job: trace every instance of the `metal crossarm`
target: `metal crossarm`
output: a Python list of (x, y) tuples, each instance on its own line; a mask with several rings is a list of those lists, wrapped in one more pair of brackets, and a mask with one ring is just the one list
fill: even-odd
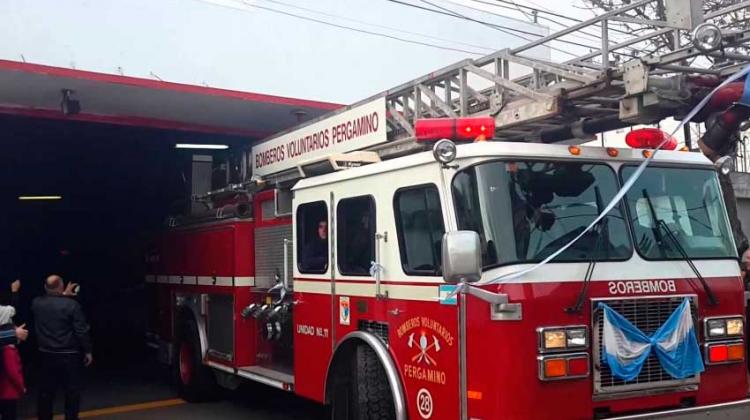
[[(704, 75), (722, 78), (734, 73), (750, 62), (750, 29), (731, 30), (726, 15), (750, 8), (750, 1), (742, 1), (702, 16), (702, 0), (641, 0), (512, 49), (504, 49), (478, 59), (467, 59), (388, 90), (330, 115), (382, 98), (386, 101), (388, 132), (388, 142), (371, 148), (385, 159), (423, 149), (412, 142), (415, 120), (421, 118), (481, 116), (493, 116), (496, 121), (495, 141), (579, 143), (589, 141), (592, 134), (638, 124), (653, 123), (668, 117), (681, 115), (695, 103), (691, 95), (691, 76)], [(551, 44), (566, 37), (585, 34), (591, 36), (592, 32), (601, 36), (600, 45), (561, 64), (533, 57), (538, 49), (551, 48)], [(711, 23), (721, 30), (722, 44), (709, 48), (697, 48), (692, 41), (692, 33), (699, 25)], [(665, 12), (665, 20), (646, 18), (647, 10), (654, 9), (658, 4)], [(326, 120), (327, 115), (305, 124)], [(523, 75), (511, 78), (511, 72)]]

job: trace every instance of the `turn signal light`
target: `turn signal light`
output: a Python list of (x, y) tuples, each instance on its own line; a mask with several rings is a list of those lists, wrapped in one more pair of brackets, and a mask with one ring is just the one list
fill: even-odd
[(589, 358), (588, 353), (578, 353), (569, 355), (541, 356), (538, 357), (539, 365), (539, 379), (545, 381), (552, 380), (580, 378), (588, 376), (590, 371)]
[(722, 343), (706, 344), (705, 356), (707, 364), (711, 365), (738, 362), (744, 360), (745, 356), (744, 342), (740, 341), (734, 342), (726, 342)]
[(562, 377), (566, 376), (567, 372), (567, 364), (565, 359), (559, 358), (561, 359), (548, 359), (543, 361), (544, 367), (544, 374), (545, 378), (553, 378)]
[(626, 134), (625, 140), (627, 145), (633, 148), (644, 149), (658, 149), (660, 144), (662, 150), (675, 150), (677, 145), (677, 140), (667, 133), (657, 128), (643, 128), (639, 129), (633, 130)]
[(469, 117), (465, 118), (444, 118), (420, 119), (415, 122), (415, 135), (418, 142), (428, 142), (446, 139), (457, 141), (481, 141), (493, 138), (495, 131), (495, 120), (491, 117)]

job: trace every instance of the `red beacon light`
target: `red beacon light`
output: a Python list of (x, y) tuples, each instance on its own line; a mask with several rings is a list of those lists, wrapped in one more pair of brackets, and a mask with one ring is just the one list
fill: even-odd
[(641, 149), (654, 149), (658, 148), (660, 144), (664, 143), (660, 149), (663, 150), (675, 150), (677, 145), (677, 140), (667, 133), (657, 128), (641, 128), (628, 132), (625, 138), (626, 144), (632, 148)]
[(483, 141), (494, 137), (495, 127), (495, 120), (491, 117), (467, 117), (465, 118), (444, 118), (420, 119), (415, 122), (415, 135), (418, 142), (431, 142), (443, 139), (447, 139), (457, 141)]

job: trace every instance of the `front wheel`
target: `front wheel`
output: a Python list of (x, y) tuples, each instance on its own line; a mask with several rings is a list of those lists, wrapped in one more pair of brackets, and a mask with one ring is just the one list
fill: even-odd
[(342, 370), (338, 380), (334, 384), (334, 392), (332, 400), (332, 416), (334, 420), (395, 420), (395, 406), (390, 386), (387, 380), (386, 373), (374, 350), (366, 345), (358, 345), (355, 350), (351, 362), (351, 368)]

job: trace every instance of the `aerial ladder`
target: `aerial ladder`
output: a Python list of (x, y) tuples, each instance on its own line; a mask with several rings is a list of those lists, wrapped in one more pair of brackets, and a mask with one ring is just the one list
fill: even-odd
[[(416, 120), (426, 118), (495, 117), (494, 141), (581, 144), (592, 140), (596, 134), (640, 124), (653, 124), (670, 117), (681, 118), (712, 88), (750, 63), (750, 28), (732, 29), (732, 24), (750, 8), (750, 1), (739, 1), (704, 15), (701, 0), (634, 0), (629, 5), (600, 15), (515, 48), (504, 49), (477, 59), (466, 59), (270, 137), (268, 141), (376, 100), (385, 100), (387, 121), (387, 141), (356, 152), (374, 152), (382, 160), (425, 150), (427, 146), (414, 141)], [(251, 174), (252, 151), (247, 150), (243, 159), (242, 183), (232, 185), (203, 197), (240, 190), (252, 191), (259, 185), (283, 187), (307, 174), (295, 168), (260, 176)], [(583, 54), (561, 63), (537, 57), (555, 48), (561, 40), (584, 36), (600, 38), (600, 45)], [(649, 10), (663, 10), (664, 20), (648, 18)], [(333, 165), (334, 171), (351, 165)], [(368, 153), (364, 161), (371, 162), (373, 153)]]

